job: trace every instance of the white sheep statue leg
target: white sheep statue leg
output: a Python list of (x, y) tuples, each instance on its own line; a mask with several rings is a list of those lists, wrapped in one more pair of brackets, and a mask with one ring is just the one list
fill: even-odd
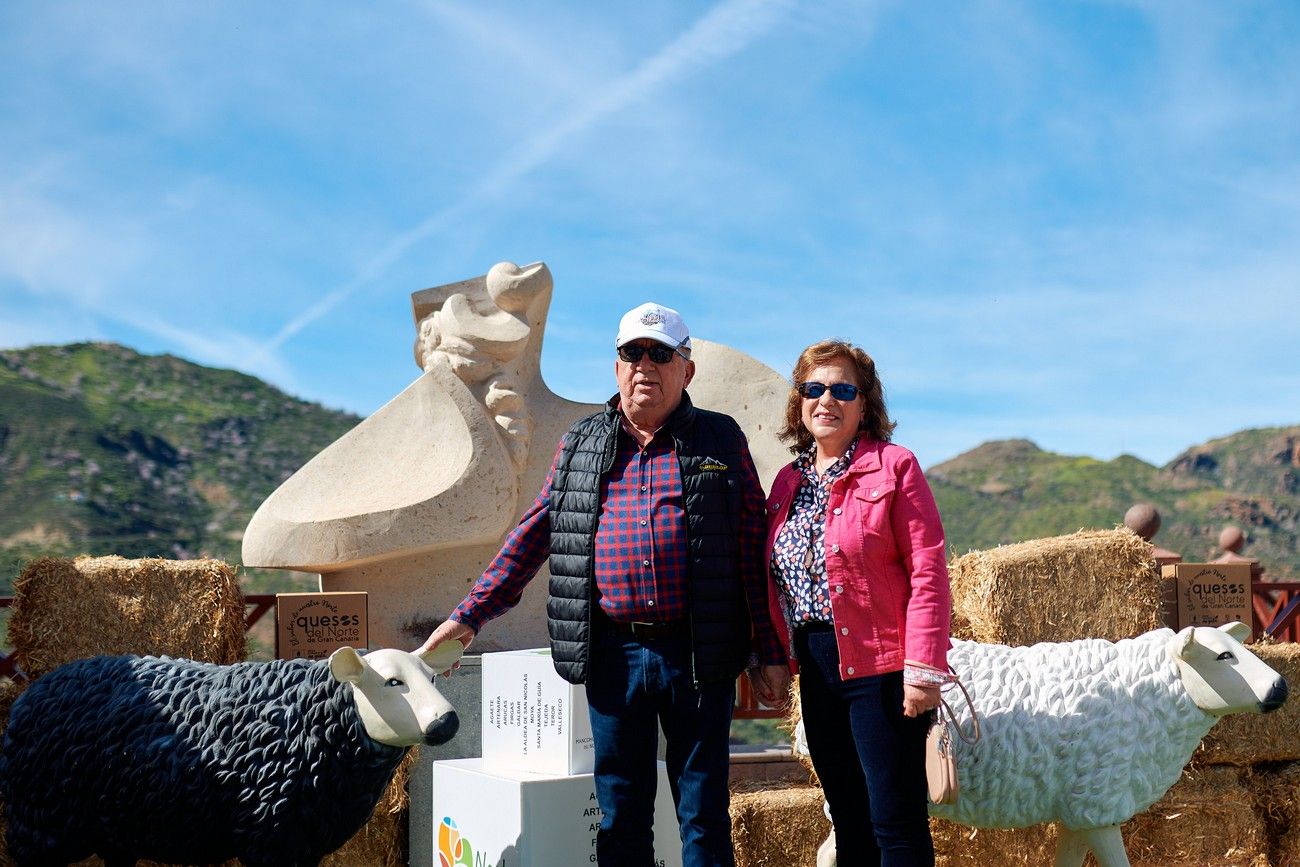
[(1055, 859), (1055, 867), (1081, 867), (1088, 852), (1092, 852), (1099, 867), (1130, 867), (1119, 825), (1115, 824), (1093, 829), (1081, 830), (1062, 828)]
[[(1286, 681), (1242, 644), (1251, 630), (1240, 622), (1217, 627), (1189, 627), (1177, 633), (1164, 628), (1115, 643), (1097, 639), (1016, 647), (953, 640), (948, 662), (960, 673), (979, 713), (982, 737), (974, 746), (956, 743), (961, 794), (954, 805), (930, 805), (931, 815), (975, 828), (1022, 828), (1053, 821), (1061, 824), (1056, 867), (1079, 867), (1090, 850), (1101, 867), (1129, 867), (1119, 825), (1157, 801), (1177, 780), (1199, 742), (1220, 717), (1236, 712), (1269, 712), (1281, 706), (1289, 694)], [(816, 857), (818, 867), (835, 865), (833, 830)], [(962, 728), (970, 727), (969, 710), (961, 700), (953, 705)]]
[(818, 849), (816, 861), (816, 867), (836, 867), (836, 848), (835, 833), (833, 827), (827, 838)]

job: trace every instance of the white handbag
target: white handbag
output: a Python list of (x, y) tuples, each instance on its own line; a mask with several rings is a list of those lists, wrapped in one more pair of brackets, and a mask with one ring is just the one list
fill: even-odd
[(974, 745), (980, 739), (979, 720), (969, 694), (954, 672), (952, 682), (959, 687), (971, 712), (973, 734), (969, 735), (962, 731), (951, 708), (943, 698), (935, 710), (925, 747), (927, 781), (929, 798), (932, 803), (948, 805), (956, 803), (960, 792), (956, 751), (956, 739), (960, 738), (965, 744)]

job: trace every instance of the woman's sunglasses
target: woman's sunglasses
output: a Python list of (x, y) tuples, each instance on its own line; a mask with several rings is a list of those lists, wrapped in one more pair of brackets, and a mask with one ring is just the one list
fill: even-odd
[(829, 386), (820, 382), (811, 381), (798, 384), (797, 388), (804, 398), (819, 399), (828, 389), (834, 399), (845, 402), (855, 400), (859, 393), (859, 389), (856, 385), (848, 383), (836, 383)]
[(640, 361), (643, 356), (648, 354), (650, 361), (659, 365), (668, 363), (672, 358), (674, 354), (681, 354), (684, 359), (688, 357), (678, 349), (670, 348), (659, 344), (649, 347), (633, 344), (629, 344), (618, 348), (618, 355), (625, 362), (634, 364)]

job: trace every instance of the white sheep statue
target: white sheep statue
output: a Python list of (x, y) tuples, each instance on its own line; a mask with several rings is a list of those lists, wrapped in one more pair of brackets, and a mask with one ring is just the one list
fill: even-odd
[[(1281, 706), (1289, 693), (1286, 681), (1242, 644), (1251, 629), (1238, 622), (1219, 627), (1188, 627), (1177, 633), (1165, 628), (1116, 642), (1095, 639), (1017, 647), (954, 640), (948, 658), (968, 689), (980, 719), (981, 738), (973, 745), (956, 742), (961, 795), (954, 805), (930, 805), (930, 814), (976, 828), (1019, 828), (1057, 820), (1061, 826), (1055, 862), (1058, 867), (1079, 867), (1090, 850), (1100, 867), (1129, 867), (1119, 825), (1157, 801), (1176, 781), (1200, 741), (1220, 717), (1237, 712), (1269, 712)], [(834, 831), (818, 852), (817, 867), (834, 867)], [(950, 703), (964, 729), (970, 726), (969, 710), (962, 699)]]
[(12, 707), (0, 757), (0, 794), (4, 799), (9, 854), (20, 867), (74, 863), (96, 853), (111, 867), (148, 859), (166, 863), (215, 864), (237, 857), (249, 867), (316, 864), (364, 825), (409, 745), (446, 743), (458, 730), (457, 714), (433, 683), (434, 673), (452, 667), (464, 647), (450, 641), (422, 658), (400, 650), (378, 650), (363, 656), (348, 647), (319, 662), (302, 660), (216, 665), (166, 657), (102, 656), (66, 664), (33, 682)]

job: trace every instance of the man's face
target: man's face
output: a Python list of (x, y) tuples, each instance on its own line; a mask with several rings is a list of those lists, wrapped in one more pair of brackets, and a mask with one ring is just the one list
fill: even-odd
[[(643, 353), (638, 362), (628, 362), (616, 358), (616, 373), (622, 408), (629, 417), (637, 415), (661, 422), (679, 405), (684, 390), (694, 376), (695, 364), (673, 352), (669, 360), (661, 365), (651, 361), (649, 353)], [(640, 338), (625, 345), (647, 348), (664, 346), (648, 338)]]

